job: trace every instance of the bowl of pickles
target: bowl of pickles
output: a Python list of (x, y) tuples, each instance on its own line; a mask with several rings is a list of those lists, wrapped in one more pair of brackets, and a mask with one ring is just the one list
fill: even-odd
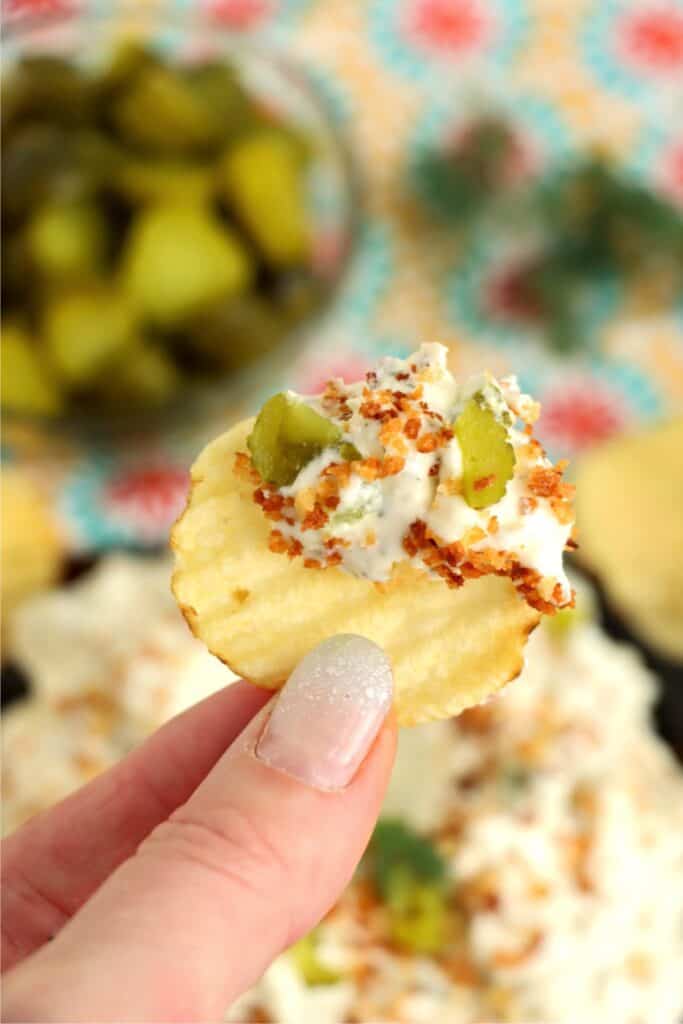
[(164, 428), (213, 406), (227, 410), (272, 384), (311, 337), (313, 326), (332, 304), (354, 244), (357, 208), (351, 159), (326, 104), (304, 71), (269, 47), (237, 39), (196, 15), (187, 23), (158, 20), (140, 13), (125, 23), (88, 15), (5, 26), (2, 102), (3, 236), (2, 410), (4, 422), (35, 425), (47, 435), (82, 434), (94, 441), (130, 431)]

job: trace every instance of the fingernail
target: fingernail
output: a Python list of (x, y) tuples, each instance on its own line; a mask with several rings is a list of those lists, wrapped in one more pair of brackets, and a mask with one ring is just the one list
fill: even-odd
[(390, 664), (384, 652), (370, 640), (357, 635), (339, 635), (324, 641), (303, 658), (290, 677), (280, 694), (256, 749), (258, 759), (310, 786), (325, 791), (343, 789), (351, 780), (362, 763), (392, 703), (392, 676)]

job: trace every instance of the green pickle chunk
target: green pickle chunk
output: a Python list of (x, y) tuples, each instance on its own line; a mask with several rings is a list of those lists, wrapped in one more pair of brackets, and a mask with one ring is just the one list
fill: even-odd
[(321, 451), (326, 447), (336, 444), (341, 439), (341, 431), (334, 423), (319, 414), (303, 402), (289, 401), (283, 423), (282, 436), (285, 443), (293, 445), (311, 445)]
[(340, 454), (345, 461), (357, 461), (362, 459), (362, 455), (352, 443), (344, 442), (339, 447)]
[(412, 952), (428, 955), (438, 953), (448, 940), (449, 922), (446, 889), (446, 865), (439, 852), (431, 841), (415, 832), (398, 819), (383, 819), (376, 826), (368, 851), (372, 877), (388, 913), (391, 938), (398, 945)]
[(27, 233), (27, 248), (30, 259), (39, 272), (49, 279), (77, 278), (92, 274), (102, 267), (107, 241), (107, 226), (103, 216), (94, 204), (86, 202), (51, 202), (39, 208), (29, 222)]
[(126, 350), (134, 341), (135, 315), (125, 295), (105, 285), (93, 285), (72, 290), (55, 297), (47, 307), (43, 320), (43, 336), (49, 359), (59, 376), (70, 388), (79, 389), (99, 378)]
[(134, 203), (161, 202), (174, 202), (187, 204), (208, 202), (213, 188), (212, 171), (209, 165), (186, 161), (129, 159), (122, 163), (115, 178), (116, 189), (127, 199)]
[(422, 883), (415, 880), (408, 871), (396, 871), (389, 889), (386, 905), (390, 915), (390, 931), (392, 939), (396, 944), (409, 951), (425, 955), (436, 954), (443, 948), (447, 935), (447, 918), (445, 898), (441, 887), (433, 883)]
[(16, 412), (41, 415), (55, 415), (61, 411), (62, 401), (57, 383), (53, 380), (48, 369), (41, 360), (29, 335), (20, 326), (7, 324), (3, 326), (0, 348), (1, 362), (1, 398), (3, 407)]
[(114, 104), (114, 118), (122, 138), (132, 145), (157, 153), (192, 152), (201, 151), (219, 142), (222, 134), (220, 118), (197, 90), (174, 69), (160, 66), (152, 66), (142, 70), (134, 79), (131, 87)]
[(252, 293), (224, 298), (202, 312), (191, 324), (193, 342), (197, 351), (207, 356), (217, 365), (232, 370), (236, 370), (261, 358), (276, 347), (286, 329), (282, 316), (272, 302)]
[(584, 625), (596, 619), (597, 615), (596, 601), (593, 593), (589, 586), (577, 581), (575, 588), (575, 606), (571, 608), (562, 608), (553, 615), (544, 617), (544, 628), (556, 643), (561, 644), (565, 643), (576, 627)]
[(288, 139), (281, 134), (265, 129), (246, 136), (229, 149), (219, 169), (220, 180), (228, 200), (267, 261), (275, 267), (290, 267), (305, 262), (309, 254), (309, 240), (308, 221), (302, 186), (302, 170), (297, 150)]
[(337, 971), (329, 967), (320, 959), (317, 948), (318, 944), (315, 931), (305, 936), (292, 946), (289, 951), (300, 974), (307, 986), (312, 987), (324, 986), (336, 984), (342, 979), (342, 975)]
[(156, 408), (171, 400), (179, 391), (181, 384), (181, 375), (169, 355), (160, 347), (151, 343), (135, 342), (108, 372), (102, 383), (101, 390), (102, 398), (108, 405), (125, 407), (128, 402), (138, 407), (147, 407)]
[(24, 56), (16, 67), (12, 76), (3, 76), (2, 89), (2, 114), (3, 128), (11, 127), (14, 122), (21, 120), (47, 121), (53, 119), (64, 124), (80, 123), (89, 113), (90, 99), (87, 79), (78, 67), (60, 57), (46, 55)]
[(207, 210), (191, 205), (164, 204), (151, 207), (139, 216), (132, 230), (124, 256), (123, 279), (129, 294), (144, 316), (160, 327), (175, 327), (222, 297), (238, 294), (247, 287), (251, 274), (250, 260), (241, 242)]
[(454, 431), (460, 445), (463, 461), (463, 486), (465, 499), (470, 508), (483, 509), (497, 502), (504, 496), (507, 485), (513, 475), (515, 462), (514, 450), (508, 439), (508, 433), (505, 427), (496, 417), (493, 411), (475, 397), (469, 400), (455, 422)]
[(304, 466), (327, 447), (337, 445), (342, 437), (341, 430), (333, 423), (302, 402), (281, 392), (273, 397), (262, 408), (247, 442), (254, 466), (263, 479), (278, 486), (290, 485)]

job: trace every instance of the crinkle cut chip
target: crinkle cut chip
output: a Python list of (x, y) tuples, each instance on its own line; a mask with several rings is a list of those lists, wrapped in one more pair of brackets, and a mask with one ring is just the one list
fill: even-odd
[(407, 725), (451, 716), (487, 698), (519, 674), (522, 667), (525, 642), (540, 616), (521, 599), (509, 578), (487, 576), (470, 580), (455, 590), (406, 564), (397, 566), (389, 583), (379, 585), (353, 576), (336, 567), (316, 569), (267, 549), (271, 525), (252, 499), (253, 483), (233, 470), (236, 452), (244, 452), (253, 420), (239, 424), (207, 446), (193, 467), (191, 493), (187, 507), (171, 535), (175, 553), (174, 594), (193, 632), (235, 672), (259, 686), (276, 689), (282, 685), (302, 657), (321, 640), (338, 633), (356, 633), (374, 640), (389, 654), (394, 672), (396, 713), (400, 724)]

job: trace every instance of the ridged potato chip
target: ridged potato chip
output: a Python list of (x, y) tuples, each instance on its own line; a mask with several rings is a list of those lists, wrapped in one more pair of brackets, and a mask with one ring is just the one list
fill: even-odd
[(372, 639), (388, 653), (394, 670), (396, 714), (401, 726), (448, 717), (488, 697), (521, 672), (525, 642), (540, 616), (521, 599), (509, 578), (489, 576), (471, 580), (454, 590), (405, 564), (396, 566), (391, 580), (384, 585), (357, 578), (336, 567), (313, 569), (267, 549), (270, 525), (252, 498), (253, 484), (234, 472), (235, 453), (246, 451), (246, 439), (252, 427), (252, 420), (241, 423), (211, 443), (200, 455), (192, 470), (192, 489), (187, 508), (172, 532), (176, 563), (172, 589), (191, 628), (211, 652), (252, 683), (274, 690), (281, 686), (304, 655), (319, 642), (337, 633), (356, 633)]
[(14, 611), (24, 600), (52, 585), (58, 578), (65, 560), (66, 546), (54, 518), (49, 502), (30, 477), (17, 468), (4, 466), (0, 475), (0, 494), (3, 520), (0, 535), (0, 602), (2, 610), (3, 641), (9, 640), (11, 631), (8, 627)]
[(577, 468), (577, 512), (580, 534), (579, 560), (583, 566), (598, 577), (611, 602), (640, 637), (657, 652), (673, 660), (683, 660), (683, 467), (683, 418), (679, 417), (631, 435), (615, 438), (589, 451), (579, 462)]

